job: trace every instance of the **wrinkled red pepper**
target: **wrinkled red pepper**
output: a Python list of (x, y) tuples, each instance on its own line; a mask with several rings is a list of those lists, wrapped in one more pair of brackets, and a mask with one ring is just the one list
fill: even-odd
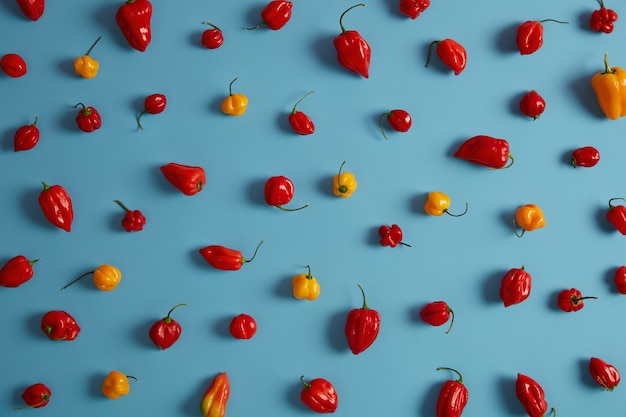
[(626, 207), (623, 205), (618, 205), (616, 206), (611, 203), (615, 200), (624, 200), (624, 198), (613, 198), (608, 201), (609, 209), (606, 215), (607, 220), (623, 235), (626, 235)]
[(384, 113), (379, 116), (379, 126), (382, 133), (386, 141), (388, 138), (383, 128), (382, 121), (386, 117), (388, 122), (392, 129), (398, 132), (407, 132), (411, 128), (412, 124), (412, 119), (410, 115), (407, 111), (399, 109), (395, 109)]
[[(548, 405), (545, 399), (545, 394), (543, 388), (533, 379), (518, 372), (515, 386), (516, 390), (516, 395), (527, 413), (531, 417), (543, 417), (548, 409)], [(553, 407), (553, 413), (555, 410)]]
[(378, 233), (381, 238), (379, 244), (384, 247), (385, 246), (395, 247), (399, 244), (410, 247), (412, 245), (402, 242), (403, 234), (402, 230), (396, 223), (391, 226), (384, 225), (379, 227)]
[(143, 130), (140, 120), (142, 116), (147, 113), (152, 115), (161, 113), (165, 110), (167, 102), (165, 95), (161, 94), (153, 94), (146, 97), (144, 101), (144, 108), (137, 117), (137, 122), (140, 129)]
[(500, 297), (503, 302), (505, 307), (520, 303), (528, 298), (530, 294), (532, 282), (532, 276), (522, 267), (520, 268), (511, 268), (504, 276), (501, 283), (500, 293)]
[[(454, 157), (493, 169), (509, 168), (513, 163), (514, 159), (510, 152), (508, 142), (504, 139), (500, 139), (483, 135), (479, 135), (471, 138), (462, 143), (454, 155)], [(507, 165), (509, 158), (511, 162)]]
[(531, 54), (540, 49), (543, 44), (543, 34), (544, 30), (543, 25), (544, 22), (554, 22), (563, 24), (567, 24), (569, 23), (552, 19), (545, 19), (540, 21), (526, 21), (519, 25), (517, 29), (516, 39), (517, 45), (521, 55)]
[(22, 255), (18, 255), (6, 262), (0, 269), (0, 286), (11, 288), (15, 288), (30, 280), (34, 276), (34, 271), (32, 267), (39, 259), (31, 260)]
[(97, 110), (92, 106), (86, 107), (83, 103), (79, 103), (74, 106), (75, 108), (81, 105), (81, 108), (77, 114), (76, 118), (76, 122), (79, 128), (83, 131), (89, 133), (94, 131), (98, 129), (102, 126), (102, 122), (101, 117)]
[(115, 17), (116, 21), (129, 45), (140, 52), (144, 52), (150, 44), (152, 35), (151, 30), (152, 5), (149, 0), (127, 0), (125, 4), (121, 5), (118, 9)]
[(371, 58), (371, 47), (357, 30), (346, 30), (343, 25), (342, 20), (345, 14), (352, 9), (359, 6), (366, 6), (363, 3), (352, 6), (344, 11), (340, 17), (339, 21), (342, 32), (334, 38), (334, 43), (337, 53), (337, 58), (340, 65), (349, 70), (365, 78), (369, 78), (369, 70)]
[(142, 212), (139, 210), (131, 210), (126, 207), (120, 200), (113, 200), (125, 211), (125, 215), (121, 222), (122, 227), (128, 232), (137, 231), (141, 231), (145, 225), (146, 219)]
[(379, 333), (381, 320), (379, 312), (368, 307), (363, 288), (359, 285), (363, 299), (363, 303), (362, 307), (353, 309), (348, 313), (344, 330), (348, 345), (353, 354), (357, 355), (361, 353), (371, 346), (376, 339)]
[(21, 396), (28, 408), (41, 408), (45, 406), (49, 403), (51, 396), (51, 391), (45, 384), (41, 383), (37, 383), (27, 387)]
[(29, 150), (36, 146), (40, 138), (40, 132), (37, 126), (37, 121), (38, 119), (37, 114), (32, 124), (28, 125), (24, 125), (17, 129), (14, 135), (14, 152)]
[(214, 268), (222, 270), (239, 270), (244, 264), (252, 261), (255, 257), (260, 247), (263, 243), (262, 240), (258, 245), (253, 255), (250, 259), (245, 259), (240, 251), (222, 246), (218, 245), (211, 245), (200, 249), (199, 252), (208, 263)]
[(334, 413), (338, 406), (338, 395), (333, 385), (328, 380), (321, 378), (316, 378), (307, 383), (302, 375), (300, 379), (304, 387), (301, 392), (301, 401), (310, 409), (318, 413)]
[(463, 383), (462, 375), (455, 369), (444, 367), (440, 367), (436, 370), (449, 370), (454, 372), (460, 377), (456, 380), (447, 380), (442, 386), (440, 390), (436, 406), (436, 417), (460, 417), (464, 409), (468, 402), (469, 393), (467, 388)]
[(415, 19), (430, 6), (430, 0), (400, 0), (399, 7), (400, 11), (405, 15), (412, 19)]
[(600, 358), (592, 357), (589, 364), (589, 369), (592, 377), (597, 384), (609, 391), (612, 391), (620, 383), (620, 375), (617, 369)]
[(197, 194), (202, 190), (206, 182), (206, 175), (204, 169), (199, 166), (193, 166), (174, 163), (169, 163), (160, 167), (161, 171), (165, 177), (171, 184), (185, 195), (190, 196)]
[(598, 163), (600, 159), (600, 155), (599, 151), (595, 148), (591, 146), (587, 146), (575, 149), (572, 153), (571, 162), (574, 167), (593, 167)]
[(44, 14), (45, 8), (45, 0), (17, 0), (17, 3), (22, 13), (31, 20), (36, 21)]
[(454, 321), (454, 312), (445, 301), (434, 301), (424, 306), (420, 311), (420, 317), (422, 321), (433, 326), (441, 326), (450, 320), (450, 325), (446, 333), (446, 334), (451, 331)]
[(572, 288), (561, 291), (558, 296), (558, 305), (560, 309), (566, 312), (575, 312), (581, 310), (584, 306), (583, 300), (588, 299), (597, 299), (597, 296), (587, 296), (583, 297), (581, 291), (575, 288)]
[(293, 3), (291, 1), (279, 0), (274, 0), (269, 2), (261, 12), (262, 22), (254, 27), (247, 29), (251, 30), (256, 29), (262, 26), (266, 26), (272, 30), (279, 30), (291, 19)]
[(60, 310), (54, 310), (46, 313), (43, 317), (41, 323), (41, 329), (47, 336), (50, 340), (57, 341), (63, 340), (64, 341), (72, 341), (77, 337), (81, 329), (74, 318), (67, 312)]
[(618, 267), (615, 272), (614, 278), (614, 282), (616, 286), (616, 290), (621, 294), (626, 294), (626, 266), (622, 266)]
[(465, 68), (467, 63), (467, 53), (464, 47), (456, 41), (452, 39), (446, 39), (442, 40), (437, 40), (432, 42), (429, 47), (425, 67), (428, 67), (430, 60), (432, 46), (436, 44), (436, 53), (444, 64), (453, 71), (455, 75), (459, 75)]
[(179, 339), (182, 332), (182, 327), (177, 321), (171, 318), (171, 314), (176, 308), (187, 305), (185, 304), (178, 304), (169, 310), (167, 316), (154, 323), (149, 330), (149, 336), (154, 345), (162, 350), (168, 349)]
[(618, 14), (613, 10), (605, 7), (604, 0), (599, 0), (600, 5), (599, 9), (593, 11), (590, 18), (589, 26), (593, 31), (606, 33), (607, 34), (612, 33), (614, 29), (614, 22), (618, 20)]
[(24, 76), (27, 72), (27, 67), (26, 63), (23, 58), (19, 55), (14, 53), (9, 53), (4, 55), (0, 59), (0, 68), (9, 76), (13, 78), (18, 78)]
[(54, 185), (50, 186), (42, 181), (43, 189), (38, 197), (39, 204), (47, 220), (54, 225), (70, 233), (74, 216), (71, 198), (65, 188), (59, 185)]
[(292, 128), (297, 134), (304, 135), (308, 135), (314, 133), (315, 129), (314, 123), (310, 117), (306, 114), (302, 112), (297, 110), (298, 104), (303, 100), (310, 94), (314, 93), (314, 91), (310, 91), (307, 93), (296, 102), (288, 118), (288, 120)]
[(264, 190), (264, 195), (266, 203), (271, 206), (274, 206), (284, 211), (296, 211), (308, 207), (308, 204), (297, 208), (291, 209), (283, 207), (284, 205), (289, 203), (292, 199), (294, 194), (294, 186), (292, 181), (288, 178), (284, 176), (274, 176), (269, 178), (266, 182)]

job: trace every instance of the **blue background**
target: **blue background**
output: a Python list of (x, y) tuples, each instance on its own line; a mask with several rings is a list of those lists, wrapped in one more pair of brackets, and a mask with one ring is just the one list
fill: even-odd
[[(153, 39), (145, 54), (129, 48), (113, 18), (121, 2), (113, 0), (49, 2), (40, 21), (27, 21), (12, 0), (0, 0), (0, 53), (19, 53), (28, 63), (28, 74), (16, 80), (0, 73), (1, 261), (5, 262), (17, 254), (39, 259), (33, 279), (19, 288), (0, 290), (3, 340), (0, 349), (0, 414), (9, 415), (27, 386), (42, 381), (54, 391), (50, 404), (36, 413), (42, 416), (197, 415), (201, 396), (217, 373), (227, 371), (232, 388), (227, 415), (312, 415), (299, 401), (300, 376), (328, 378), (339, 392), (338, 416), (387, 414), (433, 416), (440, 384), (456, 375), (435, 368), (443, 366), (459, 369), (471, 394), (463, 416), (525, 416), (513, 387), (518, 371), (542, 384), (549, 405), (565, 416), (617, 414), (626, 404), (621, 385), (612, 394), (595, 385), (588, 372), (588, 359), (594, 355), (624, 370), (626, 338), (620, 324), (626, 310), (626, 299), (614, 290), (613, 273), (624, 262), (625, 239), (605, 221), (608, 199), (625, 196), (624, 120), (610, 121), (601, 114), (590, 86), (590, 76), (602, 70), (604, 52), (613, 66), (626, 65), (625, 26), (620, 19), (610, 36), (588, 30), (589, 13), (600, 6), (594, 0), (543, 1), (437, 0), (415, 21), (400, 14), (397, 0), (373, 0), (345, 15), (344, 26), (360, 32), (373, 48), (369, 80), (355, 75), (338, 66), (332, 40), (340, 31), (338, 16), (355, 2), (295, 0), (292, 19), (279, 31), (244, 29), (259, 23), (264, 1), (154, 1)], [(508, 170), (492, 171), (451, 157), (461, 142), (478, 133), (508, 139), (516, 163)], [(354, 357), (342, 334), (347, 312), (362, 305), (357, 283), (363, 285), (369, 305), (383, 316), (379, 338), (366, 352)], [(64, 185), (74, 201), (75, 220), (70, 234), (48, 224), (36, 202), (43, 182)], [(169, 162), (204, 166), (208, 177), (205, 189), (194, 197), (183, 196), (164, 179), (158, 167)], [(197, 252), (211, 243), (236, 248), (249, 257), (260, 240), (265, 241), (254, 261), (235, 273), (213, 270)], [(38, 328), (43, 313), (56, 308), (71, 312), (83, 329), (74, 342), (50, 342)], [(505, 309), (498, 296), (501, 277), (511, 268), (523, 266), (533, 275), (532, 293), (527, 301)], [(435, 58), (424, 68), (429, 43), (446, 38), (455, 39), (467, 48), (468, 68), (456, 77)], [(296, 184), (292, 206), (310, 203), (308, 208), (290, 214), (265, 205), (262, 185), (273, 175), (286, 175)], [(181, 339), (170, 350), (160, 351), (148, 340), (148, 328), (177, 303), (187, 303), (172, 316), (184, 327)], [(566, 20), (570, 24), (545, 23), (545, 45), (534, 55), (520, 56), (515, 47), (515, 28), (524, 20)], [(516, 208), (529, 202), (542, 206), (548, 226), (518, 239), (510, 226)], [(121, 284), (112, 292), (97, 291), (89, 277), (62, 292), (60, 288), (77, 276), (108, 262), (123, 272)], [(457, 315), (452, 332), (420, 322), (419, 309), (434, 300), (445, 300)], [(112, 402), (99, 393), (103, 377), (113, 369), (138, 377), (128, 396)], [(452, 213), (470, 207), (465, 217), (428, 217), (422, 209), (426, 194), (434, 189), (452, 196)], [(315, 301), (295, 300), (291, 293), (291, 276), (305, 272), (308, 264), (321, 285), (321, 296)], [(286, 119), (294, 103), (309, 90), (317, 91), (298, 106), (314, 120), (317, 132), (305, 138), (292, 133)], [(387, 129), (388, 142), (380, 134), (377, 116), (397, 107), (413, 115), (413, 127), (406, 134)], [(38, 114), (41, 142), (31, 151), (13, 153), (13, 133)], [(572, 286), (593, 297), (581, 312), (566, 314), (556, 307), (557, 292)], [(256, 317), (259, 331), (251, 341), (234, 340), (228, 332), (229, 319), (242, 312)], [(100, 110), (103, 128), (89, 135), (78, 130), (74, 121), (78, 101)], [(74, 75), (72, 63), (101, 35), (102, 39), (90, 55), (101, 63), (97, 78), (86, 80)], [(332, 178), (343, 160), (360, 185), (350, 199), (332, 195)], [(222, 115), (219, 106), (235, 76), (234, 91), (249, 96), (249, 108), (241, 118)], [(533, 88), (546, 99), (546, 112), (535, 122), (519, 114), (518, 99)], [(144, 132), (139, 131), (135, 119), (147, 94), (164, 93), (169, 101), (163, 114), (143, 116)], [(573, 169), (569, 162), (572, 149), (591, 144), (603, 155), (597, 167)], [(409, 247), (379, 247), (376, 231), (381, 224), (400, 224)], [(114, 199), (147, 215), (146, 229), (128, 234), (119, 226), (123, 214)], [(219, 50), (207, 50), (199, 44), (206, 19), (222, 29), (226, 40)], [(622, 2), (608, 0), (606, 6), (626, 15)]]

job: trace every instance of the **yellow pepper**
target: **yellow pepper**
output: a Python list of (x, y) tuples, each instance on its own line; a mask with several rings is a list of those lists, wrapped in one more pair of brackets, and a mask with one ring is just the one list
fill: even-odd
[(230, 393), (230, 384), (226, 373), (222, 372), (214, 378), (210, 386), (205, 393), (200, 404), (200, 410), (203, 416), (208, 417), (225, 417), (227, 403)]
[(333, 181), (333, 193), (337, 196), (341, 196), (342, 198), (346, 198), (350, 197), (357, 187), (357, 182), (353, 174), (349, 172), (341, 172), (344, 165), (345, 161), (340, 166), (338, 174), (334, 176)]
[(95, 46), (99, 41), (102, 37), (98, 37), (97, 39), (91, 46), (84, 56), (79, 57), (74, 60), (74, 65), (75, 73), (87, 79), (94, 78), (97, 74), (99, 67), (99, 62), (89, 56), (90, 53)]
[(117, 400), (120, 396), (124, 396), (128, 394), (130, 390), (129, 378), (136, 380), (136, 378), (131, 376), (127, 376), (119, 371), (111, 371), (104, 380), (101, 390), (103, 394), (108, 398), (113, 400)]
[(62, 291), (88, 274), (93, 274), (93, 282), (97, 288), (103, 291), (110, 291), (116, 288), (120, 281), (122, 276), (121, 271), (116, 267), (106, 264), (104, 264), (99, 266), (96, 270), (84, 273), (84, 274), (78, 277), (62, 288)]
[(604, 57), (605, 71), (596, 74), (592, 77), (591, 82), (592, 87), (596, 95), (597, 100), (600, 107), (603, 112), (609, 119), (614, 120), (626, 115), (626, 71), (619, 67), (609, 67), (607, 55), (605, 53)]
[[(543, 213), (540, 207), (534, 204), (527, 204), (516, 209), (515, 218), (513, 222), (514, 230), (515, 234), (519, 237), (523, 235), (525, 231), (532, 231), (544, 227), (546, 223)], [(520, 227), (522, 230), (521, 234), (518, 234), (516, 225)]]
[(239, 116), (244, 114), (247, 108), (248, 102), (248, 98), (244, 95), (239, 93), (235, 94), (232, 93), (232, 84), (238, 79), (236, 78), (230, 83), (229, 90), (229, 96), (224, 99), (221, 106), (222, 112), (228, 115), (233, 116)]
[(424, 209), (426, 213), (432, 216), (442, 216), (444, 213), (454, 217), (460, 217), (467, 213), (468, 206), (466, 202), (465, 206), (465, 212), (458, 214), (453, 214), (448, 211), (451, 202), (450, 198), (447, 194), (438, 191), (434, 191), (429, 193), (426, 201), (424, 205)]
[(318, 282), (315, 277), (311, 275), (311, 271), (309, 266), (307, 266), (308, 270), (307, 274), (300, 274), (296, 275), (292, 278), (293, 294), (295, 298), (300, 299), (314, 300), (317, 299), (320, 293), (320, 287)]

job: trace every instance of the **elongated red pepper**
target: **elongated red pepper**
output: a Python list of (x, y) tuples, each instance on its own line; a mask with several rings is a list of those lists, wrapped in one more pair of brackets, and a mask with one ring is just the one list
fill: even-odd
[(11, 288), (15, 288), (30, 280), (34, 275), (34, 271), (32, 267), (39, 259), (31, 260), (22, 255), (19, 255), (14, 257), (4, 264), (0, 270), (0, 286)]
[(334, 39), (334, 43), (337, 53), (337, 58), (340, 65), (349, 70), (365, 78), (369, 78), (369, 70), (371, 59), (371, 47), (358, 31), (354, 30), (346, 30), (343, 25), (342, 20), (345, 14), (352, 9), (359, 6), (366, 6), (362, 3), (352, 6), (344, 11), (340, 17), (339, 21), (342, 32)]
[(380, 323), (381, 319), (378, 311), (369, 308), (367, 304), (363, 288), (358, 285), (363, 297), (363, 303), (362, 307), (353, 309), (348, 313), (345, 326), (345, 334), (350, 350), (356, 355), (361, 353), (371, 346), (377, 338), (380, 328)]
[(43, 317), (41, 323), (41, 329), (47, 336), (50, 340), (57, 341), (61, 340), (66, 341), (72, 341), (77, 337), (81, 329), (75, 319), (67, 312), (60, 310), (48, 311)]
[(240, 251), (233, 249), (218, 245), (211, 245), (200, 249), (199, 252), (208, 263), (214, 268), (222, 270), (239, 270), (244, 264), (252, 261), (255, 257), (260, 247), (263, 243), (262, 240), (258, 245), (253, 255), (250, 259), (245, 259)]
[(338, 406), (338, 395), (333, 385), (328, 380), (321, 378), (316, 378), (307, 383), (302, 375), (300, 379), (304, 387), (301, 392), (301, 401), (310, 409), (318, 413), (334, 413)]
[(442, 40), (437, 40), (432, 42), (429, 47), (426, 63), (424, 67), (428, 67), (430, 60), (432, 46), (436, 44), (436, 52), (438, 56), (445, 65), (453, 71), (455, 75), (459, 75), (465, 68), (467, 63), (467, 53), (464, 47), (456, 41), (452, 39), (446, 39)]
[(226, 372), (222, 372), (216, 376), (202, 398), (199, 408), (203, 416), (208, 417), (224, 417), (230, 394), (230, 383)]
[(251, 30), (256, 29), (262, 26), (266, 26), (272, 30), (279, 30), (291, 19), (293, 3), (291, 1), (281, 0), (274, 0), (269, 2), (261, 12), (262, 22), (254, 27), (247, 29)]
[(518, 372), (515, 386), (516, 390), (516, 395), (527, 413), (531, 417), (543, 417), (548, 409), (548, 404), (545, 398), (545, 393), (542, 387), (533, 379)]
[(600, 159), (600, 154), (598, 150), (591, 146), (586, 146), (579, 148), (575, 149), (572, 153), (571, 161), (573, 168), (580, 167), (591, 167), (596, 166)]
[(13, 53), (9, 53), (4, 55), (0, 59), (0, 68), (4, 72), (9, 76), (13, 78), (18, 78), (26, 75), (27, 71), (27, 66), (25, 61), (20, 55)]
[(543, 44), (543, 34), (544, 30), (543, 25), (544, 22), (554, 22), (563, 24), (567, 24), (569, 23), (552, 19), (545, 19), (540, 21), (526, 21), (519, 25), (517, 29), (516, 40), (519, 51), (521, 55), (531, 54), (540, 49)]
[(528, 298), (530, 294), (532, 282), (532, 276), (522, 267), (520, 268), (511, 268), (504, 276), (501, 283), (500, 293), (500, 297), (503, 302), (505, 307), (520, 303)]
[(454, 369), (445, 367), (440, 367), (436, 370), (449, 370), (454, 372), (460, 377), (456, 380), (447, 380), (442, 386), (440, 390), (436, 406), (436, 417), (460, 417), (464, 409), (468, 402), (468, 389), (463, 383), (462, 375)]
[(28, 125), (24, 125), (17, 129), (14, 135), (14, 152), (29, 150), (35, 147), (39, 141), (40, 137), (40, 132), (37, 126), (37, 120), (37, 114), (32, 124)]
[(165, 177), (171, 184), (185, 195), (190, 196), (197, 194), (202, 190), (206, 182), (206, 175), (204, 169), (199, 166), (193, 166), (174, 163), (169, 163), (160, 167), (161, 171)]
[(70, 233), (74, 215), (72, 201), (68, 193), (65, 188), (59, 185), (54, 185), (50, 186), (42, 181), (43, 189), (38, 197), (39, 204), (47, 220), (55, 226), (60, 228)]
[(31, 20), (36, 21), (44, 14), (45, 8), (45, 0), (17, 0), (17, 3), (22, 13)]
[[(514, 159), (510, 152), (508, 143), (505, 139), (501, 139), (483, 135), (479, 135), (471, 138), (462, 143), (454, 155), (454, 157), (494, 169), (508, 168), (513, 164)], [(510, 162), (507, 166), (507, 164), (510, 158)]]
[(622, 205), (618, 205), (616, 206), (611, 203), (615, 200), (626, 200), (623, 198), (613, 198), (608, 201), (609, 209), (606, 215), (607, 220), (623, 235), (626, 235), (626, 206)]
[(617, 369), (600, 358), (592, 357), (589, 364), (589, 370), (595, 382), (602, 387), (611, 392), (620, 382), (620, 375)]
[(152, 6), (149, 0), (127, 0), (125, 4), (121, 5), (118, 9), (115, 17), (116, 21), (129, 45), (140, 52), (144, 52), (150, 44), (152, 36), (151, 28)]

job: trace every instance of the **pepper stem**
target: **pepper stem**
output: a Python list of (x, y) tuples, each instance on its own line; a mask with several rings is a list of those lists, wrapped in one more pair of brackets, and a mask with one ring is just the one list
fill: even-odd
[(605, 67), (605, 72), (602, 74), (613, 74), (616, 72), (609, 66), (608, 59), (608, 54), (605, 53), (603, 59)]
[(264, 242), (262, 239), (256, 248), (254, 252), (252, 257), (249, 259), (244, 259), (242, 260), (242, 264), (244, 263), (253, 261), (260, 247)]
[(237, 77), (235, 78), (230, 82), (229, 87), (229, 95), (233, 96), (232, 95), (232, 86), (234, 82), (239, 78)]
[(130, 211), (120, 200), (114, 200), (114, 202), (118, 204), (121, 208), (127, 212)]
[(297, 211), (305, 208), (309, 206), (308, 202), (307, 204), (304, 205), (300, 207), (296, 208), (286, 208), (280, 205), (276, 206), (278, 208), (281, 210), (286, 211)]
[(221, 32), (222, 30), (220, 28), (213, 24), (209, 22), (205, 21), (200, 23), (207, 25), (208, 25)]
[(463, 384), (463, 379), (461, 373), (456, 370), (452, 368), (446, 367), (439, 367), (435, 370), (449, 370), (455, 372), (459, 377), (459, 379), (457, 381), (458, 383)]
[(598, 297), (596, 296), (591, 296), (577, 297), (573, 296), (572, 295), (571, 300), (574, 305), (576, 305), (580, 302), (587, 299), (598, 299)]
[(391, 112), (388, 112), (381, 114), (379, 118), (379, 123), (380, 129), (386, 141), (388, 138), (384, 130), (382, 122), (383, 121), (383, 117), (385, 117), (389, 118), (391, 114)]
[(61, 290), (65, 290), (68, 287), (72, 285), (84, 277), (90, 274), (92, 274), (96, 271), (91, 271), (83, 274), (78, 277), (63, 287), (62, 286)]
[(341, 194), (345, 193), (347, 191), (347, 187), (346, 186), (341, 184), (340, 180), (341, 176), (341, 172), (343, 167), (346, 162), (344, 160), (340, 166), (337, 176), (337, 185), (338, 189)]
[(446, 308), (450, 314), (451, 316), (451, 320), (450, 325), (448, 329), (445, 333), (447, 334), (451, 331), (454, 321), (454, 313), (452, 309), (448, 306)]
[(315, 92), (316, 91), (312, 90), (307, 93), (298, 100), (293, 107), (291, 114), (295, 114), (297, 112), (296, 108), (298, 104), (306, 98), (306, 97)]
[(100, 41), (101, 37), (102, 36), (99, 36), (94, 43), (93, 43), (85, 54), (85, 56), (89, 56), (90, 53), (98, 42)]
[(178, 304), (171, 308), (167, 315), (163, 320), (168, 324), (171, 323), (171, 319), (170, 317), (172, 312), (177, 308), (182, 306), (186, 306), (185, 302), (180, 304)]
[(33, 120), (32, 126), (36, 126), (38, 119), (38, 115), (35, 115), (34, 122)]
[(127, 377), (125, 378), (132, 379), (136, 382), (138, 381), (138, 378), (137, 378), (133, 376), (128, 375), (124, 375)]
[(50, 398), (50, 394), (45, 394), (41, 396), (41, 401), (35, 404), (29, 405), (22, 407), (17, 407), (13, 409), (15, 410), (21, 410), (33, 408), (37, 408), (48, 402)]
[(626, 201), (626, 199), (622, 198), (611, 198), (608, 203), (609, 205), (609, 209), (612, 209), (616, 206), (612, 205), (612, 201), (617, 200), (619, 200)]
[(425, 67), (428, 67), (430, 61), (432, 46), (435, 44), (439, 45), (438, 44), (442, 41), (437, 40), (430, 43), (428, 50), (427, 57), (427, 59), (425, 65)]
[(520, 238), (524, 235), (525, 231), (525, 229), (522, 229), (521, 233), (518, 233), (517, 229), (517, 225), (515, 219), (513, 221), (513, 228), (515, 235), (519, 238)]
[(369, 309), (369, 308), (366, 302), (366, 299), (364, 291), (360, 284), (357, 284), (362, 294), (363, 300), (363, 304), (362, 309), (366, 310)]
[(450, 213), (447, 209), (443, 211), (447, 214), (453, 217), (460, 217), (466, 214), (468, 210), (468, 204), (466, 201), (465, 205), (465, 209), (464, 212), (460, 213), (461, 214), (456, 214)]
[(314, 277), (311, 274), (311, 269), (309, 265), (305, 266), (307, 267), (308, 271), (306, 275), (307, 280), (308, 279), (312, 279)]
[(311, 386), (312, 385), (304, 380), (304, 375), (302, 375), (300, 379), (302, 383), (305, 387), (307, 389), (309, 389)]
[(361, 3), (357, 4), (356, 4), (350, 7), (342, 13), (340, 17), (339, 22), (342, 32), (343, 33), (347, 32), (346, 31), (345, 27), (343, 25), (342, 20), (345, 14), (352, 9), (361, 6), (365, 7), (365, 4)]
[(550, 22), (554, 22), (562, 24), (569, 24), (569, 22), (556, 20), (554, 19), (546, 19), (539, 21), (539, 23)]
[(509, 164), (501, 168), (488, 168), (491, 169), (506, 169), (511, 167), (514, 163), (514, 159), (513, 155), (509, 153), (508, 158), (510, 160)]
[(45, 191), (51, 188), (49, 185), (42, 181), (41, 182), (43, 186), (43, 191)]

